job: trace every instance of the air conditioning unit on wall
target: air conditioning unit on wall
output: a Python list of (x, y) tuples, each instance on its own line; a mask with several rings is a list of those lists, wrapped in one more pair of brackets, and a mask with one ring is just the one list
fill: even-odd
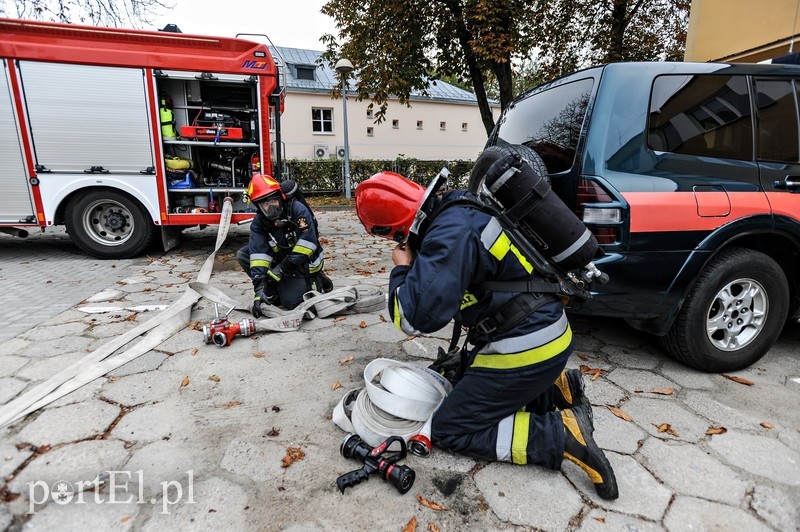
[(314, 145), (314, 158), (329, 158), (329, 146), (325, 145)]
[(339, 159), (343, 159), (345, 155), (345, 147), (343, 146), (336, 146), (336, 157)]

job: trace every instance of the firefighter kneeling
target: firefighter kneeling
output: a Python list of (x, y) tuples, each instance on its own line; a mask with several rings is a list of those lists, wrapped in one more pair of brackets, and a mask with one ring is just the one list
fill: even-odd
[[(378, 174), (360, 184), (355, 192), (358, 217), (369, 233), (400, 242), (391, 254), (395, 266), (390, 277), (388, 309), (394, 324), (409, 336), (433, 332), (446, 326), (459, 312), (463, 325), (469, 328), (465, 367), (451, 394), (447, 396), (432, 418), (432, 441), (442, 448), (484, 459), (536, 465), (558, 470), (564, 458), (573, 461), (587, 473), (601, 498), (616, 499), (619, 492), (611, 465), (593, 439), (592, 409), (585, 396), (580, 370), (563, 371), (573, 348), (572, 333), (561, 300), (552, 294), (489, 290), (481, 286), (488, 281), (527, 281), (535, 275), (530, 264), (509, 240), (498, 220), (479, 209), (451, 200), (470, 193), (456, 190), (422, 200), (426, 190), (399, 175), (387, 172)], [(405, 244), (411, 230), (413, 238)], [(419, 208), (425, 216), (416, 216)]]

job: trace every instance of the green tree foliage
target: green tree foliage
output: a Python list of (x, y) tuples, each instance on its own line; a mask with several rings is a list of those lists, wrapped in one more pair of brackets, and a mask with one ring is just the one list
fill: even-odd
[(497, 98), (504, 109), (521, 90), (561, 74), (596, 63), (620, 61), (680, 59), (683, 55), (690, 0), (329, 0), (321, 11), (337, 20), (338, 35), (323, 36), (327, 48), (322, 60), (332, 64), (340, 57), (348, 57), (358, 69), (359, 83), (357, 89), (360, 99), (369, 99), (380, 108), (375, 118), (383, 120), (390, 96), (407, 105), (413, 91), (425, 94), (436, 78), (470, 84), (476, 96), (483, 123), (488, 133), (495, 124), (487, 98)]
[(0, 0), (0, 16), (34, 20), (70, 23), (76, 23), (100, 26), (120, 27), (128, 25), (140, 28), (151, 25), (154, 18), (164, 10), (171, 8), (172, 4), (158, 0)]

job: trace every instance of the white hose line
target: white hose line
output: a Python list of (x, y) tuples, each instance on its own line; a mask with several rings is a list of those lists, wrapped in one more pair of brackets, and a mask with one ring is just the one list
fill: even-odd
[[(349, 391), (335, 407), (332, 419), (335, 424), (347, 432), (356, 433), (369, 445), (375, 447), (392, 435), (401, 436), (409, 445), (409, 449), (416, 454), (425, 455), (430, 452), (431, 423), (433, 415), (444, 399), (452, 390), (451, 383), (431, 370), (417, 365), (386, 359), (375, 359), (367, 365), (364, 371), (365, 388)], [(427, 452), (419, 445), (412, 446), (423, 442)]]

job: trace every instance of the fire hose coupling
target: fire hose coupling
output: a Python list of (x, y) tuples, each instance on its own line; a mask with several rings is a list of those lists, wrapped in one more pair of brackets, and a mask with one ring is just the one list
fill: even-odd
[(218, 306), (215, 302), (215, 318), (211, 323), (204, 325), (202, 330), (205, 344), (209, 344), (213, 343), (219, 347), (224, 347), (229, 346), (235, 336), (240, 335), (244, 337), (248, 337), (252, 335), (255, 330), (253, 319), (244, 319), (237, 323), (232, 323), (228, 320), (228, 316), (236, 307), (232, 307), (223, 317), (219, 317)]
[[(346, 435), (341, 444), (340, 451), (343, 457), (360, 461), (364, 464), (361, 468), (344, 474), (338, 477), (336, 481), (338, 487), (343, 494), (345, 489), (368, 479), (370, 475), (376, 474), (396, 488), (400, 494), (406, 494), (411, 488), (415, 480), (415, 471), (408, 466), (396, 464), (407, 456), (407, 447), (404, 439), (399, 436), (391, 436), (383, 442), (374, 448), (365, 443), (358, 435), (350, 433)], [(400, 451), (384, 456), (388, 448), (395, 442), (400, 443)]]

